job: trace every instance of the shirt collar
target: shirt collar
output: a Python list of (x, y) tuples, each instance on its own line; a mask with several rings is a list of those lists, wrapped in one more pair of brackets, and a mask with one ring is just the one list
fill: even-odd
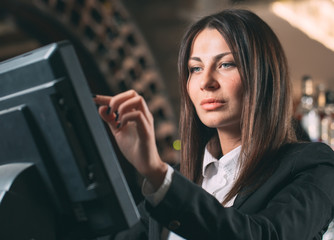
[(231, 151), (227, 153), (228, 154), (222, 156), (218, 161), (208, 150), (206, 146), (205, 149), (203, 161), (202, 173), (203, 177), (207, 177), (206, 176), (205, 172), (207, 167), (212, 163), (218, 163), (226, 165), (230, 162), (233, 161), (237, 162), (238, 159), (240, 154), (241, 149), (241, 145), (238, 146)]

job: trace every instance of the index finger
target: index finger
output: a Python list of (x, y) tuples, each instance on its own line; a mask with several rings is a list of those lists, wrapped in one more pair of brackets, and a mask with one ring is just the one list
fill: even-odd
[(93, 99), (96, 104), (101, 105), (109, 105), (110, 102), (112, 98), (113, 97), (101, 95), (96, 95)]

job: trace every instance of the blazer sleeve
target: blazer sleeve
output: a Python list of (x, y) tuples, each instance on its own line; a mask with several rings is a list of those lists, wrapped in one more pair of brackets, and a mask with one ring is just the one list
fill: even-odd
[[(146, 206), (152, 217), (172, 231), (187, 239), (234, 239), (265, 240), (276, 239), (292, 240), (299, 239), (319, 239), (332, 219), (334, 211), (333, 207), (334, 201), (334, 156), (332, 150), (323, 144), (306, 144), (290, 154), (284, 159), (274, 174), (259, 188), (238, 208), (234, 207), (224, 208), (218, 201), (199, 186), (190, 182), (176, 171), (173, 175), (172, 183), (163, 201), (158, 206), (152, 207), (146, 202)], [(256, 203), (261, 203), (259, 207)]]

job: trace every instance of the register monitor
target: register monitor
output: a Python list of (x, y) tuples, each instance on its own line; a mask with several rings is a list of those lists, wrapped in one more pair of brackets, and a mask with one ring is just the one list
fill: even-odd
[(57, 215), (60, 230), (57, 239), (61, 239), (67, 235), (72, 235), (74, 239), (90, 239), (101, 236), (113, 236), (116, 232), (134, 225), (140, 217), (107, 132), (99, 115), (75, 51), (70, 42), (64, 41), (48, 45), (0, 63), (0, 165), (12, 163), (34, 163), (45, 185)]

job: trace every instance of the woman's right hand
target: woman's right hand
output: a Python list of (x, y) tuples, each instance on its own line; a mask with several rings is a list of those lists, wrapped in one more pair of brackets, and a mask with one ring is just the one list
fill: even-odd
[(154, 122), (153, 117), (143, 97), (138, 94), (133, 90), (129, 90), (112, 97), (108, 96), (98, 95), (94, 98), (95, 103), (99, 105), (99, 113), (102, 118), (108, 125), (117, 142), (118, 146), (123, 154), (127, 159), (137, 170), (143, 176), (157, 189), (162, 183), (167, 171), (167, 164), (162, 161), (159, 156), (155, 140)]

